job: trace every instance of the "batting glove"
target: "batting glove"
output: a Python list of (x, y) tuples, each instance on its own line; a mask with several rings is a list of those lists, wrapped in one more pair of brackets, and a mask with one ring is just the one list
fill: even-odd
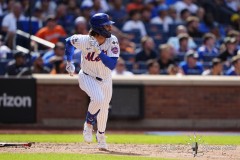
[(90, 45), (94, 47), (96, 53), (99, 54), (101, 53), (101, 51), (98, 41), (92, 36), (91, 35), (90, 44)]
[(71, 75), (69, 76), (73, 76), (73, 75), (75, 71), (75, 67), (73, 63), (74, 62), (67, 62), (66, 68), (67, 72)]

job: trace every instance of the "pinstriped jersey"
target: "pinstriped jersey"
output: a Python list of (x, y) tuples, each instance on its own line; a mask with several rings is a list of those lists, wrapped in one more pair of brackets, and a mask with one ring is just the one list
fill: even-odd
[[(90, 41), (91, 39), (89, 35), (82, 35), (78, 34), (80, 35), (75, 35), (71, 36), (70, 40), (72, 45), (76, 48), (81, 50), (82, 51), (81, 56), (81, 69), (86, 73), (94, 77), (99, 77), (103, 79), (107, 79), (107, 78), (111, 77), (111, 70), (103, 64), (97, 53), (96, 54), (93, 46), (91, 46)], [(104, 43), (100, 45), (100, 49), (104, 51), (105, 54), (109, 57), (119, 57), (120, 51), (118, 40), (114, 35), (111, 35), (111, 37), (106, 39)]]

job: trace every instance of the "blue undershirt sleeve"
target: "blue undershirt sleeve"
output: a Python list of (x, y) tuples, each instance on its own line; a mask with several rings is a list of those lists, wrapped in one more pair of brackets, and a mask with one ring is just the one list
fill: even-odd
[(65, 39), (66, 43), (65, 50), (65, 54), (67, 57), (67, 61), (71, 61), (72, 59), (72, 58), (74, 51), (74, 47), (71, 43), (71, 39), (70, 41), (71, 37), (67, 37), (69, 38)]
[(118, 57), (109, 57), (106, 55), (105, 55), (103, 51), (99, 54), (99, 58), (102, 60), (103, 64), (111, 70), (113, 70), (116, 66)]

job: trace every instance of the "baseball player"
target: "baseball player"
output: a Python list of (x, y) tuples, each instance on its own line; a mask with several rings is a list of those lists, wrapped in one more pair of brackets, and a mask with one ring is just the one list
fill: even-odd
[(108, 112), (109, 105), (112, 95), (112, 84), (111, 71), (115, 68), (120, 51), (119, 47), (118, 40), (115, 36), (110, 33), (111, 29), (111, 25), (115, 22), (110, 21), (108, 15), (104, 13), (97, 13), (91, 17), (90, 22), (91, 28), (88, 35), (74, 35), (66, 39), (66, 48), (65, 52), (67, 56), (67, 64), (66, 69), (72, 77), (75, 70), (73, 63), (71, 62), (73, 53), (75, 48), (82, 50), (81, 59), (81, 68), (78, 79), (80, 88), (88, 94), (90, 98), (90, 103), (89, 105), (83, 132), (84, 140), (89, 143), (92, 142), (92, 135), (93, 127), (97, 122), (97, 132), (96, 137), (98, 144), (98, 148), (101, 150), (107, 150), (107, 146), (105, 138), (106, 122), (107, 124)]

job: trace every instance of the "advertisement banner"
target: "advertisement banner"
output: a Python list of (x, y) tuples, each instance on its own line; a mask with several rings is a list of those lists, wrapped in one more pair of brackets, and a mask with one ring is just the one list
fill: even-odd
[(35, 123), (36, 121), (36, 80), (32, 78), (0, 78), (0, 123)]

